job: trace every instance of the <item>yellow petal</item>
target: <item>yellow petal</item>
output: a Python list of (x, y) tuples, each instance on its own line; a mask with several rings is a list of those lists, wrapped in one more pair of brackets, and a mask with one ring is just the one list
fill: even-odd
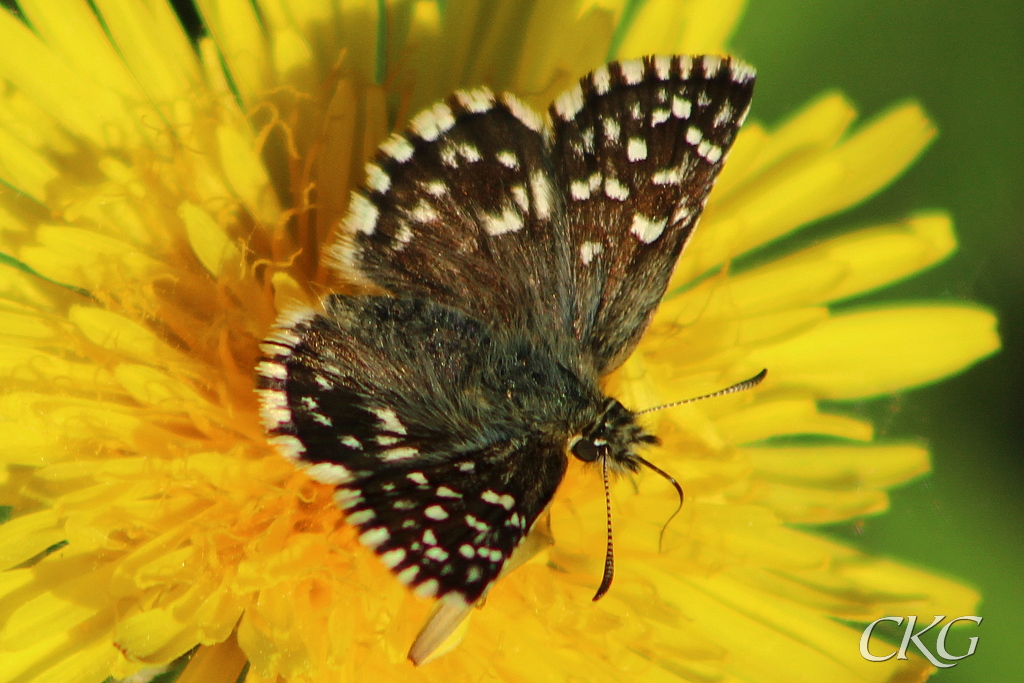
[(19, 516), (0, 524), (0, 568), (8, 569), (34, 557), (65, 538), (57, 513), (51, 509), (45, 509), (37, 512)]
[(0, 43), (5, 47), (0, 52), (0, 72), (43, 110), (56, 119), (68, 130), (96, 144), (104, 144), (112, 133), (109, 129), (111, 122), (125, 121), (125, 116), (120, 104), (110, 93), (68, 67), (21, 22), (5, 11), (0, 13)]
[(46, 186), (58, 175), (58, 171), (43, 155), (30, 148), (4, 128), (0, 128), (0, 179), (10, 186), (42, 203), (46, 198)]
[[(841, 683), (884, 682), (906, 664), (894, 660), (880, 664), (864, 661), (850, 642), (855, 643), (860, 632), (827, 619), (803, 606), (758, 591), (724, 574), (718, 574), (707, 579), (682, 580), (664, 575), (655, 584), (657, 589), (670, 596), (693, 627), (723, 646), (730, 654), (727, 670), (739, 680), (786, 683), (827, 681)], [(767, 670), (764, 663), (769, 653), (773, 664)]]
[(840, 562), (836, 573), (863, 593), (876, 595), (871, 612), (861, 617), (865, 622), (887, 615), (916, 614), (926, 616), (930, 620), (936, 614), (957, 615), (975, 615), (980, 597), (977, 591), (962, 583), (892, 561), (880, 559), (863, 558), (858, 561)]
[(941, 212), (917, 216), (904, 222), (865, 229), (820, 243), (789, 256), (729, 278), (728, 283), (715, 292), (716, 296), (725, 297), (737, 315), (743, 316), (786, 307), (827, 303), (867, 292), (897, 281), (931, 266), (953, 253), (957, 244), (949, 217)]
[(155, 358), (177, 358), (178, 354), (150, 330), (131, 318), (109, 311), (77, 305), (69, 311), (68, 318), (83, 334), (90, 341), (98, 346), (130, 358), (151, 362)]
[[(198, 80), (198, 67), (195, 54), (170, 4), (161, 2), (143, 4), (122, 0), (93, 0), (114, 45), (131, 73), (147, 75), (138, 81), (151, 102), (166, 113), (173, 111), (167, 106), (178, 98), (186, 96)], [(181, 120), (176, 123), (189, 123)]]
[(995, 316), (985, 310), (966, 306), (924, 305), (891, 307), (839, 314), (792, 339), (756, 350), (752, 356), (788, 386), (800, 386), (815, 392), (822, 398), (839, 399), (862, 398), (922, 385), (961, 371), (1000, 348)]
[(51, 459), (59, 441), (59, 435), (54, 433), (50, 424), (34, 411), (31, 405), (27, 406), (5, 396), (0, 402), (4, 417), (4, 437), (0, 442), (0, 463), (41, 466)]
[(104, 235), (92, 230), (60, 225), (40, 225), (36, 232), (38, 245), (24, 247), (20, 254), (21, 260), (41, 274), (53, 280), (91, 290), (103, 285), (121, 284), (126, 280), (135, 281), (149, 278), (161, 269), (160, 264), (135, 245), (119, 237)]
[(255, 5), (248, 0), (198, 0), (197, 4), (207, 27), (216, 42), (221, 57), (242, 101), (248, 104), (255, 101), (259, 92), (270, 82), (270, 61), (266, 39), (261, 29)]
[(187, 235), (193, 251), (210, 274), (217, 278), (224, 274), (225, 267), (229, 264), (237, 264), (240, 259), (240, 253), (224, 230), (223, 226), (202, 209), (189, 202), (184, 202), (179, 208), (179, 215), (185, 225)]
[(260, 158), (256, 152), (254, 142), (251, 136), (245, 135), (248, 131), (239, 131), (237, 125), (222, 125), (217, 128), (218, 151), (226, 179), (235, 193), (257, 218), (271, 222), (279, 215), (279, 208), (270, 191), (270, 182)]
[(642, 4), (624, 38), (616, 56), (622, 60), (650, 54), (723, 54), (725, 41), (735, 27), (745, 3), (741, 0), (648, 0)]
[(0, 303), (0, 312), (4, 319), (3, 329), (0, 333), (0, 339), (6, 345), (19, 345), (23, 343), (36, 343), (40, 340), (54, 338), (56, 331), (55, 326), (40, 315), (27, 307), (17, 306), (12, 303)]
[(929, 471), (928, 450), (918, 446), (906, 445), (876, 446), (836, 446), (741, 448), (740, 452), (752, 464), (754, 476), (760, 480), (802, 486), (813, 485), (834, 491), (862, 488), (883, 488), (905, 482)]
[[(934, 127), (917, 104), (904, 104), (880, 116), (828, 151), (814, 154), (796, 154), (791, 160), (780, 154), (780, 161), (735, 185), (729, 196), (711, 198), (700, 225), (701, 238), (681, 261), (672, 283), (681, 284), (737, 256), (776, 239), (816, 220), (849, 207), (865, 199), (892, 181), (921, 153), (935, 134)], [(822, 126), (826, 133), (835, 127)], [(735, 173), (744, 174), (742, 167)]]
[(178, 679), (176, 683), (235, 683), (247, 661), (247, 657), (238, 646), (237, 641), (232, 637), (223, 642), (199, 647)]
[(760, 400), (746, 407), (735, 407), (716, 417), (714, 421), (717, 430), (727, 442), (737, 444), (748, 443), (782, 435), (816, 434), (861, 441), (870, 441), (873, 435), (873, 427), (870, 422), (839, 415), (819, 412), (815, 401), (808, 398), (784, 398)]
[(87, 2), (76, 1), (60, 3), (32, 0), (20, 4), (28, 22), (52, 51), (59, 54), (82, 75), (133, 100), (142, 100), (143, 94), (136, 80), (116, 52), (95, 13)]
[[(42, 673), (32, 679), (33, 683), (92, 683), (105, 679), (118, 656), (117, 650), (112, 650), (109, 642), (103, 639), (97, 639), (83, 647), (77, 643), (57, 651), (61, 655), (65, 655)], [(53, 661), (51, 657), (47, 664)]]

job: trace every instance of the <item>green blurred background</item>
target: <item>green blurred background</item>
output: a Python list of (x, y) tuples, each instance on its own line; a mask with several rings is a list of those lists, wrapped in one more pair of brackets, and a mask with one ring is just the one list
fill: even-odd
[(874, 418), (880, 439), (927, 438), (933, 453), (933, 474), (893, 492), (891, 511), (856, 524), (836, 525), (829, 532), (867, 551), (901, 559), (960, 579), (981, 590), (983, 624), (956, 638), (952, 653), (966, 652), (965, 635), (979, 636), (976, 654), (932, 677), (941, 683), (1024, 681), (1024, 455), (1022, 451), (1024, 314), (1024, 3), (1019, 0), (930, 0), (752, 0), (731, 43), (734, 51), (755, 65), (759, 73), (752, 117), (773, 124), (823, 90), (839, 88), (856, 104), (863, 118), (874, 116), (898, 100), (918, 99), (939, 127), (939, 138), (907, 174), (872, 200), (826, 223), (824, 231), (895, 219), (921, 208), (944, 207), (953, 214), (960, 242), (959, 253), (937, 268), (868, 299), (878, 301), (927, 298), (979, 302), (999, 313), (1003, 351), (949, 381), (855, 407)]

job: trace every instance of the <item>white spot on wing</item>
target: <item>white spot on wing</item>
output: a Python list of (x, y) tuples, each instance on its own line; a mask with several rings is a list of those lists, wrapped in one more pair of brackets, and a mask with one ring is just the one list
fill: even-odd
[(637, 84), (643, 79), (644, 66), (643, 61), (639, 59), (632, 59), (620, 63), (621, 70), (624, 81), (631, 86)]
[(674, 212), (671, 219), (674, 224), (682, 223), (690, 217), (692, 212), (687, 205), (681, 203)]
[(296, 437), (289, 435), (279, 435), (267, 439), (286, 459), (293, 461), (298, 460), (301, 455), (306, 451), (305, 446)]
[(439, 505), (433, 505), (428, 507), (424, 511), (424, 515), (429, 518), (434, 520), (441, 521), (448, 518), (448, 513)]
[(657, 75), (660, 80), (668, 80), (670, 76), (671, 62), (670, 58), (665, 56), (660, 55), (653, 58), (654, 64)]
[(610, 90), (611, 82), (610, 73), (606, 64), (593, 71), (592, 82), (596, 92), (600, 95), (604, 95)]
[(717, 74), (721, 66), (722, 62), (721, 58), (713, 55), (705, 55), (703, 58), (704, 73), (707, 78), (712, 78)]
[(627, 158), (631, 161), (635, 162), (641, 160), (646, 159), (648, 155), (648, 150), (646, 141), (641, 138), (630, 138), (627, 147)]
[(381, 457), (386, 461), (396, 461), (409, 459), (418, 455), (418, 449), (411, 447), (400, 447), (386, 450), (381, 453)]
[(481, 217), (481, 223), (486, 233), (491, 236), (498, 236), (506, 233), (518, 231), (524, 227), (524, 221), (522, 215), (511, 206), (506, 206), (501, 215), (483, 214)]
[(349, 469), (339, 464), (325, 462), (312, 465), (308, 467), (304, 470), (307, 476), (321, 483), (329, 485), (336, 485), (348, 482), (352, 480), (352, 474)]
[(722, 157), (722, 149), (706, 140), (702, 140), (698, 146), (697, 153), (711, 163), (717, 162)]
[(367, 185), (370, 189), (382, 194), (386, 193), (390, 187), (391, 182), (390, 177), (378, 164), (369, 163), (366, 165)]
[(406, 551), (400, 547), (381, 554), (381, 558), (385, 565), (392, 569), (398, 566), (406, 557)]
[(679, 95), (673, 96), (672, 109), (672, 114), (677, 118), (684, 119), (688, 119), (692, 110), (692, 104), (689, 100)]
[(436, 596), (439, 586), (438, 580), (433, 579), (429, 579), (418, 585), (414, 590), (414, 594), (421, 598), (428, 599)]
[(531, 108), (515, 96), (509, 93), (502, 94), (502, 100), (516, 118), (530, 129), (539, 132), (543, 126), (542, 118)]
[(425, 485), (429, 482), (425, 475), (421, 472), (411, 472), (406, 475), (408, 480), (421, 485)]
[(414, 152), (414, 147), (404, 136), (397, 134), (393, 134), (380, 145), (380, 149), (383, 153), (399, 162), (404, 162), (411, 158)]
[(690, 55), (683, 55), (677, 57), (680, 73), (681, 80), (687, 80), (689, 77), (692, 69), (693, 59)]
[(413, 234), (409, 226), (403, 221), (400, 226), (395, 238), (402, 247), (396, 247), (396, 250), (398, 250), (406, 245), (411, 241)]
[(517, 156), (512, 150), (501, 150), (496, 153), (496, 157), (499, 163), (508, 168), (514, 170), (518, 168), (519, 164)]
[(429, 558), (441, 562), (445, 561), (449, 557), (449, 553), (440, 547), (431, 547), (426, 550), (424, 555)]
[(515, 202), (523, 213), (527, 213), (529, 210), (529, 199), (525, 187), (521, 184), (516, 184), (511, 187), (511, 191)]
[(634, 215), (630, 231), (633, 234), (643, 243), (648, 244), (656, 240), (662, 233), (667, 223), (667, 219), (658, 220), (647, 217), (639, 213)]
[(266, 430), (272, 430), (278, 428), (291, 422), (291, 412), (288, 406), (286, 393), (276, 390), (258, 390), (261, 422)]
[(594, 256), (602, 252), (604, 246), (600, 243), (587, 241), (583, 243), (580, 248), (580, 257), (583, 264), (588, 265), (593, 260)]
[(458, 152), (467, 162), (471, 163), (479, 161), (482, 159), (479, 149), (471, 143), (463, 142), (458, 145)]
[(363, 501), (362, 497), (358, 491), (353, 489), (348, 489), (340, 488), (333, 494), (333, 499), (336, 505), (343, 510), (349, 509)]
[(607, 197), (620, 201), (625, 201), (629, 196), (629, 189), (616, 178), (610, 177), (605, 179), (604, 190)]
[(421, 199), (412, 210), (408, 212), (408, 216), (413, 220), (419, 223), (429, 223), (438, 219), (439, 215), (435, 208)]
[(454, 93), (456, 99), (465, 110), (472, 113), (482, 113), (487, 111), (494, 105), (494, 96), (490, 89), (485, 87), (481, 87), (468, 90), (460, 90)]
[(443, 181), (439, 180), (431, 180), (433, 181), (426, 182), (423, 187), (428, 194), (439, 198), (444, 196), (447, 192), (447, 187)]
[(691, 126), (686, 130), (685, 138), (688, 143), (695, 146), (699, 144), (703, 138), (701, 131), (697, 127)]
[(507, 510), (511, 510), (514, 504), (514, 498), (508, 494), (498, 494), (492, 490), (488, 489), (481, 494), (481, 499), (485, 502), (496, 505), (500, 505)]
[(366, 197), (360, 193), (353, 191), (349, 207), (349, 211), (345, 223), (348, 229), (360, 232), (368, 235), (374, 232), (379, 215), (379, 209)]
[(530, 179), (530, 184), (534, 202), (534, 209), (537, 216), (542, 219), (546, 219), (550, 217), (554, 198), (554, 191), (545, 172), (538, 170), (532, 173)]
[(374, 519), (375, 515), (374, 510), (365, 509), (349, 514), (346, 519), (347, 522), (353, 525), (361, 525)]
[(732, 81), (739, 83), (746, 83), (755, 77), (756, 73), (755, 69), (747, 63), (737, 60), (731, 62), (730, 67), (732, 74)]
[(386, 528), (382, 527), (377, 527), (364, 532), (359, 537), (360, 543), (372, 549), (381, 545), (389, 539), (390, 535)]
[(441, 101), (420, 112), (413, 117), (410, 123), (410, 129), (417, 135), (427, 141), (434, 141), (442, 134), (446, 132), (454, 125), (455, 121), (450, 108)]
[(573, 87), (559, 95), (553, 104), (556, 114), (566, 121), (571, 121), (583, 107), (583, 94), (580, 86), (577, 82)]
[(377, 408), (372, 410), (373, 414), (380, 420), (384, 429), (391, 432), (404, 435), (407, 433), (405, 427), (398, 419), (397, 414), (394, 410), (387, 408)]
[(591, 194), (589, 184), (587, 180), (575, 180), (570, 183), (570, 194), (573, 199), (577, 201), (582, 201), (590, 198)]
[(606, 115), (601, 121), (605, 138), (609, 141), (612, 142), (616, 141), (619, 137), (621, 130), (620, 126), (617, 120)]
[(418, 566), (414, 565), (405, 569), (397, 575), (398, 580), (402, 583), (406, 585), (410, 584), (418, 574), (419, 570)]

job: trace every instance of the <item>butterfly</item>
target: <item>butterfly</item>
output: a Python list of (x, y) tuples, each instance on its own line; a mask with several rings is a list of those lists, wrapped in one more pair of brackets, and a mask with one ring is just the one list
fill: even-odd
[(617, 472), (637, 471), (645, 462), (637, 450), (658, 440), (639, 425), (634, 412), (601, 391), (601, 379), (626, 361), (647, 327), (751, 103), (755, 71), (740, 60), (710, 56), (655, 56), (603, 65), (555, 100), (544, 118), (511, 94), (496, 95), (486, 88), (463, 90), (413, 116), (407, 132), (387, 138), (366, 168), (366, 184), (352, 195), (341, 241), (332, 250), (335, 266), (350, 277), (355, 273), (379, 294), (327, 296), (321, 309), (284, 314), (262, 345), (263, 357), (257, 369), (262, 418), (271, 442), (316, 481), (336, 486), (335, 499), (360, 538), (417, 595), (470, 605), (482, 597), (553, 497), (573, 457)]

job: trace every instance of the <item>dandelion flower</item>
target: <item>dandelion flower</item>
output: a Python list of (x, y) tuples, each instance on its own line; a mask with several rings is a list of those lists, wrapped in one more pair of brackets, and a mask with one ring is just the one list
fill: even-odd
[(922, 150), (935, 131), (917, 105), (904, 104), (859, 127), (841, 95), (824, 96), (771, 130), (751, 122), (743, 131), (660, 309), (639, 349), (610, 380), (609, 392), (638, 409), (719, 388), (768, 367), (772, 373), (758, 391), (656, 413), (650, 423), (664, 444), (648, 456), (683, 483), (688, 501), (658, 547), (659, 531), (676, 504), (673, 491), (651, 475), (615, 484), (617, 580), (599, 604), (590, 601), (603, 558), (603, 492), (590, 473), (572, 467), (550, 509), (550, 537), (525, 564), (497, 583), (449, 653), (414, 671), (405, 652), (432, 605), (408, 593), (357, 539), (331, 495), (274, 452), (260, 428), (253, 382), (259, 341), (289, 302), (312, 303), (336, 286), (324, 256), (367, 157), (392, 128), (403, 127), (410, 114), (459, 87), (483, 84), (515, 92), (540, 110), (562, 89), (605, 60), (651, 53), (720, 53), (742, 6), (736, 2), (569, 3), (393, 2), (198, 2), (207, 32), (192, 44), (168, 4), (107, 1), (55, 3), (25, 0), (19, 17), (0, 11), (0, 242), (1, 502), (11, 513), (0, 529), (0, 680), (90, 683), (148, 675), (188, 656), (180, 681), (277, 681), (391, 680), (396, 674), (438, 680), (592, 680), (877, 681), (925, 677), (930, 668), (921, 658), (872, 664), (859, 658), (856, 626), (886, 614), (970, 614), (978, 595), (958, 583), (858, 552), (805, 529), (885, 510), (887, 489), (928, 471), (928, 452), (918, 444), (873, 442), (871, 424), (820, 408), (821, 399), (854, 400), (928, 383), (959, 371), (998, 349), (992, 314), (965, 304), (916, 303), (879, 308), (829, 307), (928, 268), (956, 250), (949, 218), (936, 211), (863, 228), (787, 256), (740, 269), (742, 256), (855, 203), (890, 183)]

